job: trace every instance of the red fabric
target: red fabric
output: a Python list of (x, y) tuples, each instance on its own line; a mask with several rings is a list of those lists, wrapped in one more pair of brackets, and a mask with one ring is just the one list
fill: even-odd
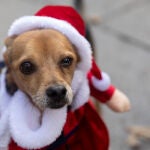
[(91, 71), (89, 72), (87, 77), (89, 82), (90, 92), (91, 92), (90, 95), (94, 97), (101, 102), (105, 103), (110, 100), (113, 94), (114, 94), (115, 88), (113, 85), (110, 85), (108, 89), (106, 91), (102, 91), (98, 90), (93, 86), (92, 82), (91, 78), (92, 79), (93, 74)]
[(92, 73), (96, 78), (101, 80), (102, 79), (101, 72), (94, 59), (93, 57), (92, 62), (92, 66), (91, 71)]
[(92, 67), (91, 69), (87, 75), (88, 81), (89, 81), (90, 93), (91, 91), (90, 95), (94, 97), (100, 101), (101, 102), (105, 103), (110, 100), (115, 90), (115, 87), (112, 85), (110, 85), (106, 91), (101, 91), (97, 89), (93, 86), (92, 79), (93, 76), (100, 80), (103, 80), (102, 77), (101, 71), (97, 65), (93, 57), (92, 62)]
[[(79, 109), (74, 112), (69, 112), (68, 115), (66, 123), (64, 129), (64, 135), (68, 134), (78, 123), (79, 127), (75, 133), (70, 137), (66, 143), (60, 146), (56, 149), (54, 150), (66, 150), (66, 145), (72, 150), (108, 150), (109, 142), (108, 133), (104, 123), (103, 122), (90, 102), (89, 102), (83, 106)], [(11, 144), (9, 146), (9, 150), (26, 150), (19, 147), (13, 142), (11, 142)], [(44, 149), (39, 149), (42, 150), (46, 150), (46, 148), (42, 148)]]
[(46, 6), (44, 7), (38, 11), (35, 15), (38, 16), (44, 16), (51, 17), (62, 20), (66, 21), (72, 25), (81, 35), (85, 36), (85, 25), (83, 19), (81, 17), (74, 8), (67, 6)]

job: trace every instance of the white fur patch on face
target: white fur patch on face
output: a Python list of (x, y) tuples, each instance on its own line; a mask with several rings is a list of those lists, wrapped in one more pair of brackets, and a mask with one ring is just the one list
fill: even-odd
[(36, 95), (32, 95), (31, 98), (33, 102), (40, 110), (44, 111), (45, 108), (46, 110), (47, 104), (47, 96), (45, 94), (41, 93), (38, 92)]
[[(49, 107), (49, 102), (50, 98), (47, 96), (45, 90), (46, 92), (45, 86), (43, 86), (44, 88), (44, 90), (41, 90), (42, 88), (39, 89), (35, 95), (31, 95), (32, 102), (41, 110), (43, 111), (44, 110)], [(65, 97), (66, 99), (66, 105), (70, 105), (72, 103), (73, 99), (73, 92), (71, 88), (68, 84), (65, 84), (64, 87), (66, 88), (67, 92)]]
[(66, 85), (67, 93), (68, 104), (70, 105), (72, 103), (73, 97), (73, 92), (70, 86), (68, 85)]

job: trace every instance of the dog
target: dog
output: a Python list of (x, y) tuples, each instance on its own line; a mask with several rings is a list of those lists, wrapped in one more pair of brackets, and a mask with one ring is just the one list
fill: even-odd
[(0, 77), (1, 88), (0, 93), (1, 100), (0, 101), (0, 148), (3, 148), (11, 150), (38, 149), (43, 150), (69, 150), (81, 150), (83, 149), (90, 150), (94, 149), (109, 150), (109, 137), (107, 129), (103, 121), (98, 114), (91, 102), (90, 95), (94, 97), (101, 102), (106, 103), (109, 108), (117, 112), (123, 112), (128, 111), (130, 107), (130, 103), (127, 97), (120, 91), (111, 84), (109, 76), (105, 73), (100, 71), (93, 58), (90, 44), (85, 38), (85, 27), (84, 22), (81, 17), (72, 7), (66, 6), (45, 6), (34, 15), (36, 16), (27, 16), (17, 19), (11, 26), (8, 33), (8, 36), (5, 41), (5, 46), (3, 51), (6, 68)]
[(47, 107), (56, 109), (62, 107), (67, 104), (71, 104), (73, 95), (71, 87), (71, 83), (76, 66), (80, 59), (78, 55), (75, 50), (75, 48), (67, 38), (61, 33), (55, 30), (51, 29), (43, 29), (39, 30), (35, 30), (26, 32), (18, 36), (14, 36), (6, 39), (5, 43), (7, 47), (7, 50), (4, 55), (5, 61), (8, 67), (6, 81), (7, 89), (9, 94), (13, 95), (18, 88), (28, 95), (32, 103), (36, 106), (42, 111)]
[[(81, 58), (77, 53), (76, 47), (71, 43), (67, 37), (60, 32), (53, 29), (37, 29), (35, 30), (28, 31), (17, 36), (13, 36), (9, 37), (5, 40), (6, 50), (4, 54), (4, 60), (7, 68), (6, 75), (6, 89), (10, 96), (14, 95), (18, 89), (24, 92), (28, 97), (31, 103), (40, 110), (41, 114), (43, 113), (46, 108), (56, 109), (56, 110), (61, 108), (67, 105), (69, 106), (72, 102), (74, 96), (71, 85), (77, 64), (80, 63)], [(9, 147), (14, 147), (12, 142)], [(98, 126), (104, 126), (103, 122), (100, 122), (103, 124)], [(100, 117), (96, 116), (97, 120)], [(107, 135), (107, 132), (102, 131)], [(71, 119), (70, 117), (69, 123)], [(79, 129), (79, 133), (81, 132)]]

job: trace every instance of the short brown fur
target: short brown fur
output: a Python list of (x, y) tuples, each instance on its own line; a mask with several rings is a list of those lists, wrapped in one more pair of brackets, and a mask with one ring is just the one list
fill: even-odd
[[(66, 86), (68, 97), (69, 104), (72, 98), (71, 83), (76, 66), (78, 61), (79, 61), (79, 57), (76, 52), (75, 48), (65, 36), (59, 32), (55, 30), (49, 29), (43, 29), (41, 30), (35, 30), (26, 32), (18, 36), (8, 37), (5, 42), (6, 47), (7, 45), (7, 50), (4, 55), (6, 65), (8, 69), (7, 74), (7, 83), (10, 87), (10, 85), (14, 84), (28, 95), (32, 101), (40, 110), (44, 110), (47, 107), (48, 99), (45, 94), (46, 89), (51, 86), (56, 85), (61, 85)], [(30, 75), (24, 75), (20, 70), (20, 65), (24, 62), (28, 62), (28, 61), (33, 63), (36, 67), (36, 71)], [(67, 57), (71, 57), (73, 61), (70, 66), (66, 67), (61, 66), (60, 61)]]

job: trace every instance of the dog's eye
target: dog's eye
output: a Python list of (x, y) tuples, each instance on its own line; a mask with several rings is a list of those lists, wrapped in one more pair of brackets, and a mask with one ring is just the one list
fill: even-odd
[(65, 57), (67, 58), (62, 59), (60, 63), (62, 67), (67, 67), (71, 65), (73, 60), (73, 58), (69, 57)]
[(28, 75), (33, 74), (31, 73), (35, 72), (36, 68), (35, 65), (34, 65), (30, 62), (23, 62), (20, 66), (20, 70), (23, 74)]

